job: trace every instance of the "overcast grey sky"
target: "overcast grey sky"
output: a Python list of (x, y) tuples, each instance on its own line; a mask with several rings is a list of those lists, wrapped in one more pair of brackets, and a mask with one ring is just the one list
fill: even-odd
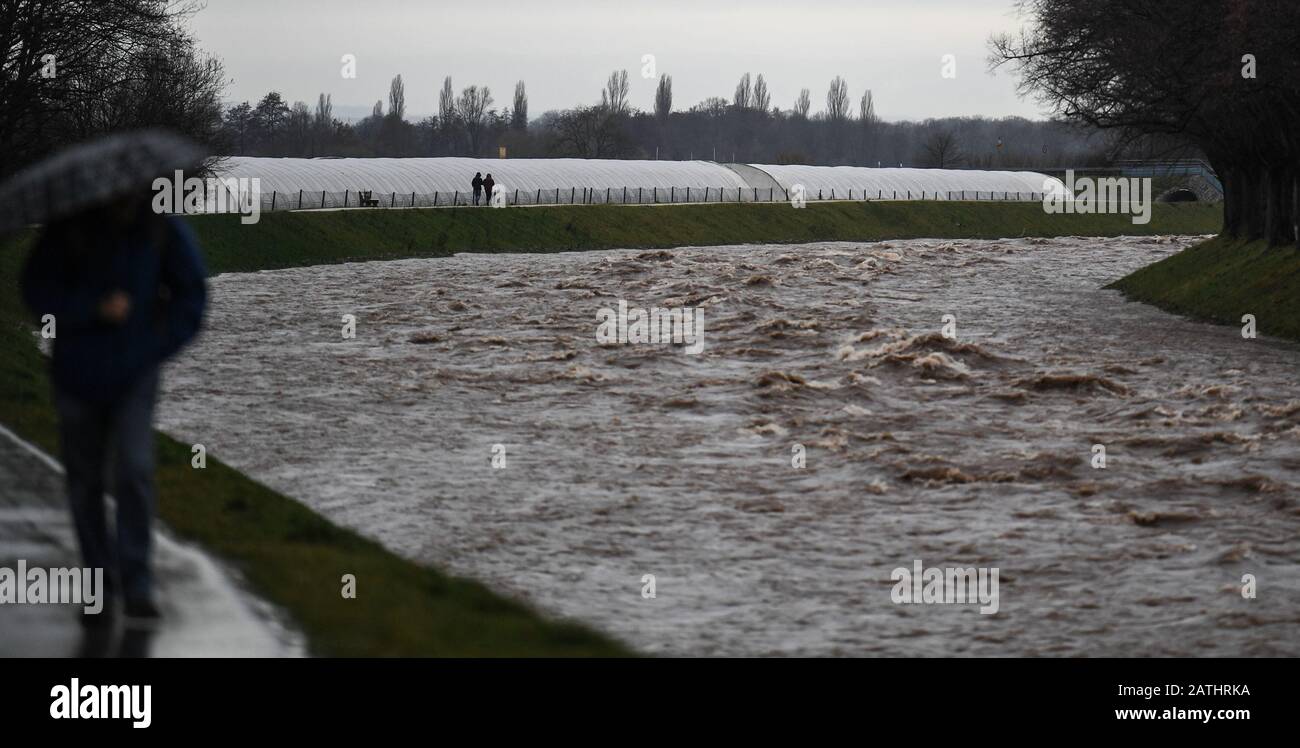
[[(509, 106), (515, 81), (526, 81), (532, 118), (549, 109), (596, 103), (610, 70), (628, 69), (633, 107), (652, 109), (654, 81), (642, 77), (642, 55), (654, 54), (657, 71), (674, 77), (674, 109), (685, 109), (709, 96), (730, 97), (742, 73), (765, 74), (774, 104), (788, 110), (802, 86), (811, 90), (813, 112), (823, 109), (828, 82), (837, 74), (845, 76), (855, 106), (864, 89), (873, 89), (878, 115), (890, 120), (965, 115), (1041, 117), (1037, 105), (1017, 98), (1012, 71), (986, 72), (987, 40), (992, 33), (1020, 28), (1011, 0), (571, 0), (485, 0), (451, 3), (434, 0), (210, 0), (192, 20), (193, 30), (203, 48), (223, 59), (232, 82), (226, 94), (231, 101), (256, 100), (270, 89), (313, 105), (319, 92), (331, 93), (336, 107), (367, 106), (386, 97), (391, 77), (403, 74), (409, 119), (434, 112), (443, 76), (451, 74), (456, 91), (470, 84), (489, 85), (498, 108)], [(345, 80), (340, 73), (343, 54), (357, 55), (357, 78)], [(942, 56), (956, 56), (956, 79), (941, 78)]]

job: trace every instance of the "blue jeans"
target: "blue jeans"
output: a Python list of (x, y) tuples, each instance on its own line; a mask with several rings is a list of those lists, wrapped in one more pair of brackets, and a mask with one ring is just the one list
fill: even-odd
[[(59, 416), (61, 444), (69, 502), (85, 567), (105, 569), (105, 585), (111, 590), (117, 588), (127, 600), (152, 600), (153, 584), (151, 565), (152, 521), (155, 509), (153, 415), (159, 379), (157, 367), (140, 376), (119, 399), (106, 403), (87, 402), (56, 389), (55, 402)], [(112, 492), (116, 502), (116, 542), (110, 539), (106, 521), (104, 489), (108, 480), (104, 472), (112, 456)]]

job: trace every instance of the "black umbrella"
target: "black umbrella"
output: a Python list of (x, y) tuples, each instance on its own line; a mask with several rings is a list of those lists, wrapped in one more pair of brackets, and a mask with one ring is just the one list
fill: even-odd
[(153, 179), (199, 165), (205, 156), (203, 150), (195, 143), (172, 133), (156, 130), (145, 130), (110, 135), (67, 148), (16, 173), (0, 187), (0, 234), (31, 224), (43, 223), (80, 212), (126, 194), (149, 190)]

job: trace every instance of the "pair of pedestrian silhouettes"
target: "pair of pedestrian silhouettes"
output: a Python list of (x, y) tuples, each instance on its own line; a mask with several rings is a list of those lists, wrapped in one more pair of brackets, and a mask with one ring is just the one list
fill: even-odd
[(493, 190), (495, 183), (490, 172), (484, 178), (479, 171), (472, 181), (474, 205), (479, 205), (480, 197), (486, 192), (484, 204), (488, 204), (491, 199)]

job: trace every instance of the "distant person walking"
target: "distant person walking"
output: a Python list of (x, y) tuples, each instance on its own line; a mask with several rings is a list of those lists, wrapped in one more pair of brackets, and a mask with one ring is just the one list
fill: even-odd
[(479, 203), (484, 184), (484, 181), (481, 175), (481, 172), (477, 172), (473, 180), (472, 179), (473, 197), (474, 204), (476, 207)]
[(493, 197), (493, 190), (495, 183), (491, 174), (489, 172), (483, 180), (483, 185), (485, 196), (485, 205), (490, 205)]

